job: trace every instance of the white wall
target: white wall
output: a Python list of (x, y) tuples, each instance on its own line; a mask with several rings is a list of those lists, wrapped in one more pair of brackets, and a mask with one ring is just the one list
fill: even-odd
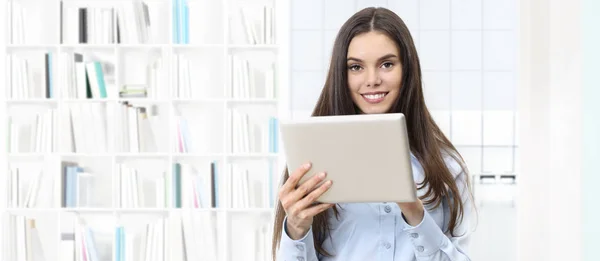
[[(6, 21), (5, 17), (7, 17), (6, 4), (4, 1), (0, 6), (0, 51), (0, 57), (6, 57), (6, 50), (4, 47), (7, 41), (6, 36)], [(7, 144), (6, 143), (6, 139), (0, 139), (0, 148), (2, 148), (0, 152), (0, 170), (6, 170), (7, 168), (5, 149)], [(5, 204), (7, 202), (6, 197), (6, 193), (0, 193), (0, 201), (0, 224), (5, 224), (6, 216), (4, 212)], [(5, 77), (5, 64), (3, 61), (0, 65), (0, 79), (4, 81)], [(4, 246), (4, 236), (0, 236), (0, 256), (3, 256)], [(6, 115), (6, 110), (5, 106), (0, 106), (0, 115)], [(0, 182), (0, 191), (6, 191), (6, 186), (5, 182)], [(0, 137), (6, 137), (5, 128), (0, 128)], [(0, 89), (4, 90), (4, 82), (1, 81), (0, 85)], [(3, 225), (0, 225), (0, 230), (4, 231), (7, 227)], [(0, 94), (0, 99), (4, 99), (3, 90)]]
[(582, 11), (582, 27), (583, 75), (583, 156), (582, 190), (583, 192), (582, 211), (583, 221), (582, 225), (583, 243), (583, 260), (588, 261), (593, 261), (600, 260), (600, 252), (598, 248), (600, 229), (600, 205), (597, 200), (600, 199), (600, 190), (597, 188), (600, 183), (600, 177), (598, 169), (598, 159), (600, 159), (600, 118), (598, 114), (600, 111), (600, 79), (598, 76), (598, 70), (600, 66), (600, 30), (597, 29), (600, 22), (600, 1), (594, 0), (583, 0), (581, 5)]
[[(358, 10), (368, 6), (380, 6), (387, 7), (398, 14), (408, 26), (415, 40), (422, 64), (426, 102), (441, 127), (465, 157), (473, 174), (520, 174), (517, 163), (519, 138), (516, 132), (516, 105), (518, 29), (518, 8), (516, 0), (398, 0), (356, 1), (342, 0), (292, 0), (291, 29), (291, 109), (294, 117), (309, 117), (323, 86), (334, 38), (342, 23)], [(473, 238), (471, 250), (472, 260), (516, 260), (516, 216), (515, 185), (481, 185), (477, 184), (475, 190), (479, 205), (479, 224)]]
[[(595, 99), (599, 96), (597, 91), (588, 90), (584, 93), (582, 89), (582, 57), (587, 57), (587, 53), (582, 52), (581, 1), (563, 1), (529, 0), (521, 2), (521, 62), (519, 92), (520, 102), (522, 143), (521, 148), (523, 154), (522, 171), (528, 174), (523, 176), (519, 185), (520, 202), (521, 206), (518, 217), (518, 260), (582, 260), (582, 240), (593, 240), (597, 236), (597, 232), (587, 238), (582, 238), (582, 232), (589, 228), (582, 226), (582, 209), (590, 207), (598, 209), (597, 202), (592, 202), (590, 196), (594, 194), (597, 201), (597, 192), (587, 192), (588, 206), (582, 206), (582, 185), (588, 182), (582, 178), (583, 145), (594, 140), (598, 143), (597, 137), (598, 133), (590, 134), (584, 124), (583, 109), (582, 103), (588, 94), (595, 94)], [(598, 180), (597, 171), (588, 170), (590, 181)], [(597, 67), (593, 68), (587, 63), (585, 68), (593, 70), (594, 77), (598, 76)], [(597, 227), (598, 218), (592, 221), (586, 217), (592, 228)], [(584, 260), (598, 260), (598, 254), (592, 254)], [(592, 80), (588, 84), (598, 83), (598, 80)], [(598, 126), (596, 113), (596, 123), (587, 126)], [(592, 153), (598, 155), (597, 150), (591, 149)], [(591, 117), (586, 113), (586, 122)], [(587, 137), (582, 137), (582, 133), (588, 133)], [(589, 14), (597, 17), (597, 13)], [(593, 109), (593, 105), (585, 109)], [(597, 163), (597, 159), (590, 159)], [(589, 189), (598, 189), (586, 186)]]

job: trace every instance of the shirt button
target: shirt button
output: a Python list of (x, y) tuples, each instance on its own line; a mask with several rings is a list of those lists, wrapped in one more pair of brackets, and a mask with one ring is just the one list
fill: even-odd
[(419, 252), (423, 252), (424, 251), (424, 247), (422, 246), (418, 246), (417, 249)]
[(390, 213), (391, 211), (391, 207), (388, 205), (387, 204), (384, 208), (384, 210), (386, 213)]
[(384, 245), (385, 248), (387, 249), (391, 248), (391, 244), (388, 242), (387, 241)]
[(304, 251), (304, 246), (299, 244), (300, 245), (296, 245), (296, 246), (299, 251)]
[(304, 261), (305, 260), (304, 257), (300, 256), (298, 256), (297, 259), (299, 261)]
[(413, 238), (417, 238), (420, 236), (416, 233), (412, 233), (411, 236)]

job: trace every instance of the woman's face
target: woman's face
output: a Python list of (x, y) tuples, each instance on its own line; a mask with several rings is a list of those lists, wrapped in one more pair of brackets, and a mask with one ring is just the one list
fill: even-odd
[(385, 113), (389, 111), (392, 105), (397, 98), (401, 87), (402, 71), (402, 66), (400, 62), (399, 52), (394, 41), (381, 32), (373, 31), (355, 36), (351, 41), (349, 46), (347, 58), (348, 84), (354, 104), (359, 108), (361, 112), (366, 114)]

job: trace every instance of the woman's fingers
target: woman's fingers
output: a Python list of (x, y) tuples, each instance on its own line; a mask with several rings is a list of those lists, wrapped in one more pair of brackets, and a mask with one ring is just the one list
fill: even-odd
[[(311, 165), (310, 163), (306, 163), (301, 166), (301, 167), (297, 168), (294, 172), (292, 172), (287, 180), (283, 185), (281, 188), (280, 193), (287, 194), (288, 192), (293, 191), (296, 187), (299, 181), (307, 172), (310, 169)], [(280, 195), (281, 198), (281, 194)]]
[(321, 203), (305, 209), (298, 215), (302, 218), (302, 217), (306, 218), (309, 217), (313, 217), (322, 212), (332, 207), (335, 204), (327, 203)]
[(320, 185), (317, 189), (314, 190), (307, 195), (298, 202), (297, 207), (299, 209), (304, 209), (309, 208), (311, 204), (312, 204), (322, 195), (332, 186), (332, 180), (329, 180), (324, 183)]
[(311, 178), (298, 187), (294, 192), (293, 190), (291, 197), (292, 197), (296, 200), (300, 200), (301, 199), (306, 195), (312, 192), (322, 180), (326, 177), (326, 172), (322, 172), (316, 175), (315, 175)]

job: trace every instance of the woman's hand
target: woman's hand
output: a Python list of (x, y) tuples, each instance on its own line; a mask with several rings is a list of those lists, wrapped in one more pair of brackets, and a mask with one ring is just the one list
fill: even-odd
[(422, 222), (424, 215), (424, 207), (420, 199), (416, 199), (418, 200), (414, 202), (402, 203), (397, 203), (400, 208), (406, 222), (413, 227), (418, 225)]
[(313, 204), (315, 200), (319, 197), (331, 187), (332, 181), (330, 180), (324, 183), (316, 189), (315, 188), (327, 175), (323, 172), (316, 175), (297, 188), (296, 188), (299, 181), (311, 167), (309, 162), (294, 171), (283, 185), (279, 191), (279, 197), (287, 216), (286, 228), (289, 236), (294, 240), (300, 239), (308, 232), (313, 221), (314, 216), (329, 208), (334, 205), (325, 203), (317, 204)]

